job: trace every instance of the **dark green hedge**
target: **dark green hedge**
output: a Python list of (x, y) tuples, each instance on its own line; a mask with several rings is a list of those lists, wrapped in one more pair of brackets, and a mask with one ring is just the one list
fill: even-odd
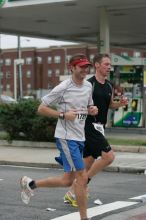
[(37, 112), (37, 110), (40, 103), (38, 100), (27, 100), (23, 101), (18, 102), (20, 103), (10, 104), (1, 104), (0, 107), (0, 122), (2, 129), (8, 133), (8, 141), (17, 140), (40, 141), (54, 141), (54, 134), (56, 123), (56, 118), (40, 116)]

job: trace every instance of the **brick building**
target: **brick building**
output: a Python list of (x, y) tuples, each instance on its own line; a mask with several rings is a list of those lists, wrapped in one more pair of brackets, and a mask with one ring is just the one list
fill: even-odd
[[(33, 95), (39, 98), (43, 95), (50, 89), (57, 85), (60, 81), (60, 76), (69, 75), (69, 71), (67, 67), (67, 62), (72, 55), (76, 53), (82, 53), (86, 54), (88, 58), (92, 61), (94, 54), (98, 52), (96, 46), (83, 44), (68, 46), (54, 47), (56, 46), (43, 49), (33, 48), (21, 48), (21, 56), (25, 63), (22, 66), (22, 82), (23, 94), (24, 96), (29, 95)], [(14, 95), (14, 62), (18, 57), (18, 53), (17, 49), (7, 49), (1, 51), (0, 56), (0, 93), (9, 95), (13, 97)], [(146, 53), (145, 51), (139, 51), (131, 49), (113, 48), (112, 47), (111, 52), (120, 55), (127, 55), (133, 57), (135, 56), (140, 57), (145, 57)], [(17, 92), (19, 97), (20, 92), (19, 83), (19, 79), (18, 68), (17, 71)], [(91, 68), (89, 73), (94, 74), (94, 68)]]

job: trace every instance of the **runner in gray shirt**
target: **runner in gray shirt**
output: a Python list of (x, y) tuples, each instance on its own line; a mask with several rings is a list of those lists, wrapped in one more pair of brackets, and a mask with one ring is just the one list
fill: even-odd
[[(82, 156), (83, 152), (85, 138), (84, 131), (85, 120), (88, 114), (95, 115), (99, 112), (98, 111), (97, 107), (93, 106), (92, 93), (92, 87), (90, 83), (85, 80), (85, 78), (89, 71), (90, 63), (84, 54), (77, 54), (70, 59), (69, 65), (72, 75), (70, 78), (64, 81), (53, 89), (48, 95), (42, 98), (42, 102), (38, 109), (38, 112), (46, 116), (58, 117), (58, 120), (55, 132), (56, 141), (56, 145), (60, 152), (63, 162), (64, 171), (64, 175), (59, 177), (50, 177), (46, 179), (37, 180), (33, 180), (27, 176), (23, 176), (20, 181), (21, 189), (22, 187), (21, 197), (23, 202), (27, 204), (29, 203), (30, 199), (34, 194), (34, 189), (41, 187), (66, 187), (71, 186), (75, 178), (75, 193), (77, 200), (79, 208), (80, 218), (82, 220), (87, 220), (87, 207), (86, 186), (88, 179), (83, 160)], [(49, 106), (57, 104), (57, 111)]]
[(65, 113), (70, 111), (74, 111), (77, 116), (74, 121), (66, 120), (59, 119), (57, 123), (55, 134), (55, 137), (70, 140), (84, 141), (85, 139), (84, 130), (85, 120), (88, 113), (88, 106), (89, 106), (93, 105), (92, 94), (92, 85), (88, 81), (84, 80), (82, 85), (76, 85), (72, 78), (71, 76), (70, 78), (64, 81), (53, 89), (49, 94), (42, 98), (42, 103), (47, 106), (58, 104), (57, 107), (57, 111)]

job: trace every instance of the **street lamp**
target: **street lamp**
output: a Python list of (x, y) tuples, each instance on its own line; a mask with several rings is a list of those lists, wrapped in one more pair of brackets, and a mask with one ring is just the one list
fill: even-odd
[[(2, 65), (1, 60), (0, 61), (0, 96), (2, 92), (2, 86), (1, 88), (2, 83), (1, 78), (2, 80), (2, 67), (1, 63)], [(0, 35), (0, 58), (1, 59), (2, 51), (1, 46), (1, 33)]]
[(67, 57), (67, 48), (65, 46), (64, 51), (64, 61), (65, 59), (64, 64), (65, 64), (64, 67), (64, 75), (68, 75), (68, 71), (67, 60), (68, 62)]
[[(19, 80), (19, 84), (20, 98), (21, 100), (23, 97), (23, 91), (22, 76), (22, 62), (19, 62), (18, 67), (18, 72)], [(18, 35), (18, 46), (17, 44), (18, 52), (18, 60), (22, 60), (21, 51), (21, 36)], [(29, 41), (29, 39), (26, 39), (26, 41)]]
[[(23, 97), (23, 93), (22, 78), (22, 64), (20, 61), (18, 64), (18, 68), (19, 82), (20, 95), (20, 99), (24, 98)], [(21, 48), (20, 41), (20, 39), (21, 41), (20, 36), (18, 36), (18, 60), (22, 59), (21, 58)]]
[(23, 65), (24, 63), (24, 59), (15, 59), (14, 62), (14, 98), (17, 102), (17, 66)]

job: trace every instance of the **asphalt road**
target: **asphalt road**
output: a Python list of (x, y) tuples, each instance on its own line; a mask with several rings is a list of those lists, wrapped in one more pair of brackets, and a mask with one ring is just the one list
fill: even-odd
[[(0, 166), (0, 220), (11, 220), (9, 219), (18, 220), (50, 220), (67, 214), (73, 212), (77, 211), (77, 209), (63, 203), (63, 197), (66, 190), (61, 188), (52, 189), (37, 189), (35, 195), (32, 199), (31, 203), (27, 206), (28, 205), (23, 204), (20, 198), (20, 191), (19, 180), (22, 175), (27, 175), (35, 179), (42, 178), (49, 176), (56, 175), (61, 175), (63, 171), (56, 169), (44, 169), (30, 168), (18, 167)], [(108, 172), (102, 172), (95, 177), (90, 184), (90, 190), (89, 207), (94, 207), (93, 201), (98, 198), (105, 204), (121, 200), (125, 201), (129, 198), (145, 194), (145, 186), (146, 176), (143, 174), (135, 175), (137, 174), (114, 173)], [(46, 207), (47, 208), (57, 209), (53, 211), (46, 211)]]

